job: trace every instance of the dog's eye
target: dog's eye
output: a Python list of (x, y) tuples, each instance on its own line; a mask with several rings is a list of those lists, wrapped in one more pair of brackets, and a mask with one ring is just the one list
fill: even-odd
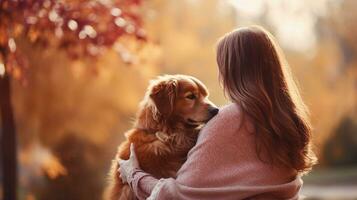
[(191, 100), (197, 99), (195, 98), (197, 97), (193, 94), (191, 94), (185, 97)]

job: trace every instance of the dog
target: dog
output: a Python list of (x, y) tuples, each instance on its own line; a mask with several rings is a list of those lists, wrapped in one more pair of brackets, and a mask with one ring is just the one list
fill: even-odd
[(208, 99), (208, 91), (204, 84), (196, 78), (185, 75), (165, 75), (160, 76), (156, 79), (151, 81), (144, 98), (140, 105), (133, 128), (125, 133), (127, 139), (119, 146), (117, 154), (112, 163), (111, 169), (109, 173), (109, 184), (105, 193), (105, 199), (114, 200), (128, 200), (136, 199), (128, 184), (123, 184), (118, 171), (119, 166), (118, 159), (128, 159), (130, 152), (130, 144), (134, 143), (135, 149), (141, 169), (151, 174), (158, 179), (162, 178), (175, 177), (178, 170), (185, 161), (189, 150), (195, 145), (199, 131), (203, 125), (219, 112), (218, 108)]

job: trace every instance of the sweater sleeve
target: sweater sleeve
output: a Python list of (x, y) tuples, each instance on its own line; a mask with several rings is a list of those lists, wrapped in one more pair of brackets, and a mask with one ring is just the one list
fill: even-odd
[(143, 200), (147, 199), (152, 192), (154, 188), (157, 184), (160, 181), (151, 175), (139, 169), (136, 170), (134, 170), (132, 174), (130, 180), (129, 178), (128, 182), (133, 191), (135, 195), (139, 200)]
[(282, 197), (278, 199), (295, 200), (299, 200), (299, 193), (300, 187), (295, 187), (301, 184), (301, 178), (299, 177), (290, 182), (281, 185), (259, 186), (245, 186), (239, 185), (227, 187), (226, 186), (205, 188), (206, 187), (193, 187), (185, 185), (172, 178), (162, 179), (158, 180), (143, 171), (138, 180), (135, 193), (139, 200), (145, 199), (150, 200), (165, 200), (169, 199), (174, 200), (178, 200), (182, 199), (193, 200), (201, 199), (210, 200), (222, 199), (222, 196), (226, 200), (246, 199), (252, 197), (252, 194), (267, 193), (261, 197), (257, 197), (256, 199), (263, 200), (273, 200), (277, 199), (277, 196)]

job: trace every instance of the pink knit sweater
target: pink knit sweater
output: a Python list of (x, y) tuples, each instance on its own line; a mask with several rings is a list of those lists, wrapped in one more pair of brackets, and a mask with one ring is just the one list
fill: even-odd
[(196, 145), (189, 151), (187, 160), (178, 172), (176, 179), (170, 178), (157, 180), (149, 174), (139, 170), (134, 171), (132, 175), (131, 186), (138, 199), (152, 199), (165, 200), (176, 199), (185, 200), (198, 199), (213, 200), (222, 199), (227, 200), (250, 199), (262, 199), (266, 200), (275, 199), (287, 199), (292, 200), (299, 199), (299, 191), (302, 185), (302, 181), (299, 175), (293, 170), (274, 166), (264, 163), (258, 159), (255, 148), (254, 129), (251, 123), (247, 117), (242, 117), (240, 107), (236, 104), (231, 104), (222, 108), (217, 116), (212, 119), (201, 131)]

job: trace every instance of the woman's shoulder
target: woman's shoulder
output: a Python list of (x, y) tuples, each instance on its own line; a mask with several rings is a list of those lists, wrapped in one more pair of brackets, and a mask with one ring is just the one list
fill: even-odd
[(242, 120), (242, 112), (240, 106), (237, 104), (233, 104), (233, 103), (221, 107), (218, 114), (213, 118), (205, 125), (201, 131), (199, 138), (205, 138), (214, 137), (217, 135), (228, 135), (232, 133), (236, 133), (240, 127)]
[(221, 115), (226, 117), (229, 116), (237, 116), (241, 115), (241, 106), (237, 103), (231, 103), (226, 105), (225, 105), (220, 108), (220, 111)]
[(218, 114), (208, 122), (206, 126), (208, 127), (213, 126), (224, 126), (232, 124), (236, 125), (240, 122), (242, 113), (241, 108), (238, 103), (232, 103), (221, 107), (219, 110)]

